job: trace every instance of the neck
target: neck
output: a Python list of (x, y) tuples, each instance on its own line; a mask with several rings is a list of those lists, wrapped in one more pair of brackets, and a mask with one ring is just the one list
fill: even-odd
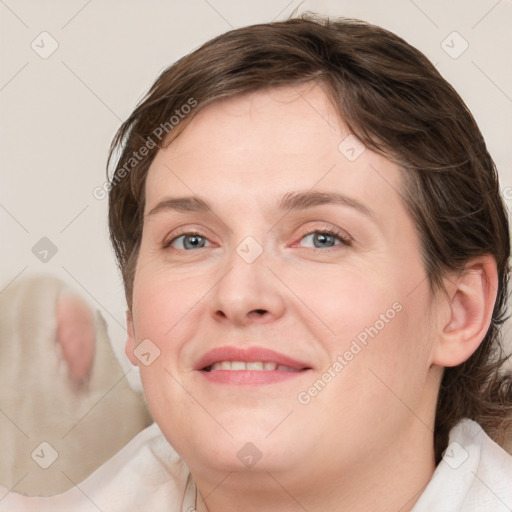
[(318, 512), (333, 511), (370, 512), (410, 512), (431, 478), (435, 468), (432, 432), (424, 425), (419, 424), (413, 431), (399, 437), (390, 445), (374, 449), (348, 464), (340, 461), (326, 465), (325, 454), (316, 461), (314, 455), (308, 463), (287, 471), (256, 469), (239, 472), (235, 471), (221, 474), (193, 475), (199, 492), (196, 507), (197, 512), (273, 512), (277, 509), (281, 512)]

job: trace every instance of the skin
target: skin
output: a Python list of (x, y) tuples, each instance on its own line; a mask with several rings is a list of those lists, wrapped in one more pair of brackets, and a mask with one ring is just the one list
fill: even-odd
[[(410, 511), (434, 472), (433, 432), (435, 405), (443, 367), (462, 363), (477, 348), (489, 324), (497, 282), (494, 261), (484, 257), (470, 262), (467, 272), (446, 279), (446, 292), (432, 297), (425, 274), (417, 231), (400, 198), (402, 171), (393, 162), (367, 149), (352, 163), (337, 148), (349, 133), (318, 83), (263, 91), (216, 102), (201, 110), (177, 139), (156, 155), (147, 177), (145, 220), (135, 276), (132, 311), (127, 313), (128, 335), (125, 353), (139, 368), (149, 407), (162, 432), (188, 465), (200, 492), (196, 510), (215, 512), (248, 511)], [(238, 386), (208, 382), (193, 366), (210, 349), (223, 345), (268, 347), (310, 364), (311, 370), (285, 382), (255, 386)], [(310, 388), (351, 346), (352, 341), (397, 303), (401, 308), (307, 405), (299, 402), (298, 394)], [(324, 204), (300, 210), (278, 211), (278, 203), (285, 194), (301, 191), (339, 192), (366, 205), (373, 217), (344, 204)], [(209, 212), (166, 211), (147, 215), (164, 197), (194, 196), (209, 202)], [(149, 338), (161, 353), (149, 366), (142, 365), (133, 353), (139, 343)], [(254, 238), (264, 252), (249, 264), (235, 250), (248, 235)], [(236, 455), (250, 441), (262, 456), (250, 469)], [(349, 246), (334, 238), (315, 240), (315, 234), (333, 228), (352, 241)], [(200, 233), (200, 239), (180, 236), (190, 231)]]

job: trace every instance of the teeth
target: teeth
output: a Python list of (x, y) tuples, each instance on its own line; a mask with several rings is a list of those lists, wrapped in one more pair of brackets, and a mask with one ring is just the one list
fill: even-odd
[(300, 371), (297, 369), (293, 368), (283, 365), (278, 365), (277, 368), (277, 370), (282, 371)]
[(285, 365), (278, 365), (274, 362), (254, 362), (232, 361), (224, 361), (215, 363), (210, 367), (210, 371), (221, 370), (241, 370), (272, 371), (276, 370), (281, 371), (299, 371), (298, 369), (289, 367)]
[(247, 370), (263, 370), (264, 368), (264, 364), (261, 362), (247, 362), (246, 365)]

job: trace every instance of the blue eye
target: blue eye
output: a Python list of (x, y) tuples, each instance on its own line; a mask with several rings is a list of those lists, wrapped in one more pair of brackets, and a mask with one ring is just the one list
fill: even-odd
[[(309, 237), (312, 237), (314, 248), (329, 248), (333, 247), (337, 245), (344, 245), (348, 246), (351, 245), (351, 241), (345, 236), (341, 233), (334, 230), (315, 230), (317, 231), (312, 231), (303, 236), (300, 240), (304, 240)], [(336, 243), (337, 240), (340, 243)]]
[[(336, 246), (342, 245), (347, 246), (351, 246), (351, 240), (343, 233), (332, 229), (311, 231), (302, 236), (300, 240), (304, 240), (308, 238), (312, 238), (313, 244), (313, 249), (329, 249)], [(213, 245), (203, 236), (198, 233), (188, 232), (180, 235), (172, 239), (164, 244), (164, 248), (172, 247), (175, 249), (188, 251), (196, 249), (201, 249)]]
[(172, 246), (176, 243), (182, 238), (182, 247), (176, 247), (174, 248), (187, 250), (194, 249), (200, 249), (206, 246), (207, 239), (204, 237), (196, 233), (186, 233), (174, 238), (165, 244), (165, 248)]

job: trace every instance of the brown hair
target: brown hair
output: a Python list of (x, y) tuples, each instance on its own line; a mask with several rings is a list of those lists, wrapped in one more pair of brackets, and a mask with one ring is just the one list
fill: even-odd
[[(168, 143), (181, 132), (200, 109), (216, 100), (272, 87), (315, 80), (322, 83), (334, 106), (351, 131), (368, 147), (394, 161), (404, 169), (403, 200), (420, 233), (422, 255), (432, 292), (440, 290), (445, 272), (462, 270), (470, 257), (491, 254), (497, 262), (499, 286), (490, 326), (484, 339), (473, 355), (460, 366), (445, 368), (437, 404), (435, 431), (436, 461), (440, 460), (450, 429), (463, 417), (474, 419), (499, 443), (512, 406), (512, 375), (503, 375), (500, 370), (504, 361), (500, 327), (505, 320), (509, 269), (508, 264), (510, 250), (507, 214), (500, 193), (497, 171), (474, 119), (464, 102), (423, 54), (389, 31), (357, 20), (343, 19), (332, 20), (311, 15), (285, 21), (256, 25), (230, 31), (211, 40), (164, 71), (135, 110), (119, 129), (112, 143), (107, 169), (116, 150), (121, 152), (116, 165), (109, 194), (109, 225), (111, 239), (122, 274), (128, 306), (131, 311), (134, 275), (141, 240), (145, 197), (144, 186), (149, 167), (160, 146), (155, 139)], [(175, 123), (170, 118), (186, 111), (186, 104), (195, 106)], [(145, 158), (133, 158), (143, 146), (150, 147)], [(162, 139), (162, 126), (168, 135)]]

